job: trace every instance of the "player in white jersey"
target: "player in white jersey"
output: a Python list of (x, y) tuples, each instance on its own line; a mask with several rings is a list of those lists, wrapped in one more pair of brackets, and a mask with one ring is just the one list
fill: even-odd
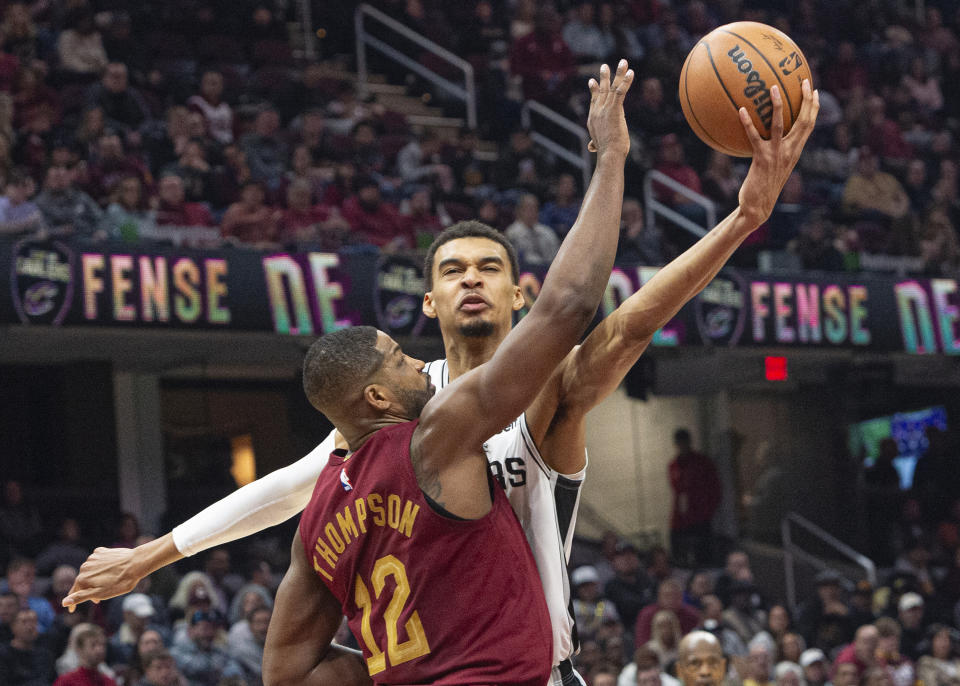
[[(558, 368), (555, 376), (514, 426), (488, 442), (495, 475), (502, 478), (535, 554), (554, 624), (554, 684), (582, 683), (569, 664), (575, 647), (575, 629), (566, 607), (569, 597), (565, 565), (580, 484), (586, 465), (584, 416), (615, 388), (658, 330), (715, 275), (742, 241), (767, 219), (813, 128), (818, 108), (817, 98), (806, 83), (801, 113), (789, 136), (782, 136), (782, 98), (774, 87), (774, 131), (769, 141), (761, 140), (744, 109), (740, 115), (755, 154), (740, 193), (740, 206), (686, 252), (668, 265), (592, 331)], [(512, 314), (524, 307), (515, 255), (501, 234), (473, 221), (441, 233), (428, 253), (425, 272), (427, 283), (423, 312), (439, 320), (447, 356), (436, 373), (451, 381), (489, 359), (512, 325)], [(309, 499), (314, 481), (335, 444), (332, 436), (303, 459), (231, 494), (163, 537), (134, 550), (98, 548), (85, 564), (63, 605), (111, 597), (130, 591), (139, 579), (163, 565), (274, 525), (299, 512)], [(602, 226), (618, 221), (623, 192), (623, 163), (629, 146), (621, 99), (629, 84), (625, 62), (611, 84), (608, 70), (602, 71), (599, 87), (593, 82), (588, 127), (598, 150), (596, 170), (576, 221)], [(611, 113), (608, 98), (616, 92), (622, 105)]]

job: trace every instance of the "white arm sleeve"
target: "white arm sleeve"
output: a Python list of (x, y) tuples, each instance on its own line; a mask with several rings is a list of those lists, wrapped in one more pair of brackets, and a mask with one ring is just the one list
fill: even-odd
[(277, 470), (246, 485), (205, 509), (172, 530), (173, 540), (179, 552), (185, 556), (191, 556), (204, 550), (236, 540), (283, 522), (302, 511), (310, 500), (316, 481), (335, 446), (335, 432), (331, 432), (325, 440), (307, 455), (286, 467)]

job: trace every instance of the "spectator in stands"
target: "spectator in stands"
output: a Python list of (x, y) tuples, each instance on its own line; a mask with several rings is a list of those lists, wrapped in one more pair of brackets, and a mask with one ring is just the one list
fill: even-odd
[(353, 130), (350, 149), (346, 157), (362, 173), (372, 175), (379, 179), (387, 172), (387, 161), (379, 141), (378, 125), (370, 120), (358, 122)]
[(904, 217), (909, 210), (909, 198), (901, 185), (893, 175), (880, 170), (877, 155), (870, 146), (860, 146), (856, 170), (848, 179), (843, 194), (843, 203), (845, 211), (851, 218), (872, 221), (880, 221), (887, 227), (892, 220)]
[(13, 635), (11, 628), (20, 607), (20, 601), (17, 595), (9, 590), (0, 592), (0, 645), (9, 643)]
[(346, 81), (341, 81), (333, 98), (327, 106), (326, 111), (328, 116), (327, 125), (332, 134), (339, 135), (346, 135), (352, 132), (359, 123), (381, 115), (384, 107), (360, 101), (357, 97), (355, 86), (351, 83)]
[(443, 161), (452, 171), (456, 188), (460, 190), (467, 196), (473, 196), (477, 191), (491, 183), (491, 164), (480, 157), (479, 139), (476, 132), (464, 126), (460, 131), (455, 144), (446, 146), (443, 151), (442, 156)]
[(776, 663), (787, 662), (799, 664), (802, 653), (806, 650), (806, 645), (804, 639), (799, 634), (792, 632), (785, 632), (776, 642)]
[(127, 143), (135, 146), (141, 144), (139, 130), (150, 118), (149, 108), (138, 90), (130, 86), (127, 66), (121, 63), (112, 62), (107, 65), (100, 82), (92, 86), (87, 95), (88, 106), (101, 108), (109, 125), (124, 132)]
[(930, 550), (931, 538), (925, 531), (921, 536), (908, 540), (903, 546), (901, 553), (895, 562), (894, 567), (895, 572), (908, 575), (916, 581), (918, 591), (924, 596), (931, 597), (935, 590), (931, 565), (932, 554)]
[(854, 168), (858, 156), (857, 151), (853, 146), (853, 139), (849, 125), (845, 122), (840, 122), (834, 127), (831, 142), (818, 144), (811, 140), (812, 145), (806, 149), (800, 164), (803, 171), (815, 177), (814, 187), (827, 194), (830, 200), (838, 200), (842, 195), (844, 185)]
[(707, 595), (713, 594), (715, 589), (715, 584), (712, 572), (704, 570), (694, 570), (690, 575), (687, 582), (684, 597), (684, 602), (702, 611), (702, 598)]
[(859, 670), (855, 664), (851, 662), (845, 663), (835, 663), (832, 681), (833, 686), (857, 686), (860, 682)]
[(437, 133), (432, 130), (427, 130), (417, 139), (412, 140), (400, 150), (397, 156), (397, 173), (405, 184), (422, 183), (433, 181), (448, 190), (452, 189), (453, 177), (451, 168), (440, 161), (442, 142)]
[(42, 523), (37, 506), (25, 499), (21, 482), (13, 478), (4, 482), (2, 504), (0, 504), (0, 540), (6, 551), (0, 551), (2, 559), (9, 560), (11, 555), (31, 553), (35, 551), (38, 538), (42, 531)]
[(224, 79), (221, 72), (214, 70), (209, 70), (204, 72), (201, 78), (199, 93), (191, 96), (187, 101), (188, 107), (198, 112), (203, 116), (208, 134), (212, 139), (223, 145), (230, 144), (233, 140), (234, 115), (231, 106), (223, 100), (224, 86)]
[(139, 158), (125, 153), (122, 140), (118, 133), (108, 129), (100, 137), (97, 142), (97, 151), (88, 168), (86, 186), (91, 196), (100, 204), (106, 204), (113, 188), (123, 179), (130, 176), (135, 176), (146, 186), (152, 181), (149, 170)]
[(588, 565), (576, 568), (571, 575), (571, 585), (574, 595), (572, 605), (578, 628), (578, 633), (583, 636), (585, 640), (595, 639), (600, 631), (603, 624), (610, 622), (620, 622), (620, 616), (614, 603), (603, 597), (599, 577), (594, 567)]
[(80, 567), (86, 559), (89, 551), (86, 547), (80, 544), (81, 538), (81, 530), (78, 521), (71, 517), (66, 517), (62, 521), (58, 529), (57, 539), (46, 546), (39, 554), (36, 559), (36, 568), (38, 573), (45, 576), (50, 574), (57, 566), (68, 565), (76, 569)]
[(917, 55), (911, 60), (909, 73), (904, 75), (901, 84), (909, 93), (913, 101), (921, 110), (925, 114), (932, 114), (940, 111), (943, 106), (943, 98), (938, 79), (928, 72), (924, 57)]
[(315, 158), (309, 146), (305, 144), (299, 144), (292, 150), (290, 168), (285, 174), (285, 183), (288, 190), (292, 183), (299, 181), (306, 183), (309, 190), (311, 202), (317, 202), (322, 198), (331, 174), (331, 170), (318, 167), (315, 163)]
[(617, 252), (617, 261), (652, 266), (660, 266), (665, 263), (662, 248), (660, 232), (654, 227), (646, 227), (643, 210), (638, 200), (629, 197), (624, 199), (621, 212), (621, 224), (620, 235)]
[(36, 568), (32, 559), (21, 557), (16, 557), (8, 564), (6, 580), (8, 589), (18, 597), (21, 607), (28, 607), (34, 611), (39, 633), (45, 633), (50, 629), (55, 617), (54, 610), (46, 599), (33, 593), (36, 577)]
[(924, 651), (917, 663), (916, 674), (918, 682), (922, 682), (926, 686), (954, 686), (960, 679), (960, 659), (958, 659), (958, 645), (960, 645), (960, 633), (954, 628), (938, 623), (930, 626), (927, 633), (928, 640), (924, 645)]
[(286, 192), (287, 208), (283, 211), (279, 221), (278, 241), (285, 243), (294, 241), (306, 241), (319, 243), (325, 250), (334, 250), (338, 248), (350, 227), (337, 208), (323, 205), (315, 205), (311, 203), (311, 184), (305, 179), (295, 179), (288, 187)]
[(289, 122), (306, 110), (320, 111), (329, 104), (333, 97), (333, 86), (326, 77), (323, 64), (318, 62), (312, 62), (305, 66), (300, 77), (292, 82), (279, 98), (280, 109), (284, 121)]
[(643, 79), (640, 85), (640, 93), (636, 104), (624, 104), (630, 109), (631, 125), (635, 125), (647, 138), (653, 138), (679, 132), (682, 128), (681, 114), (673, 104), (673, 99), (669, 100), (665, 97), (662, 81), (657, 76), (650, 76)]
[(538, 221), (539, 209), (539, 202), (536, 196), (531, 194), (524, 194), (517, 201), (515, 214), (516, 220), (503, 232), (513, 245), (521, 259), (528, 263), (539, 264), (550, 263), (559, 251), (560, 242), (555, 233), (548, 227)]
[(739, 203), (738, 196), (742, 179), (735, 173), (731, 157), (713, 150), (710, 155), (708, 166), (703, 176), (703, 193), (717, 204), (717, 216), (727, 216)]
[(778, 686), (806, 686), (803, 676), (803, 670), (798, 663), (790, 661), (783, 661), (776, 664), (774, 671), (774, 683)]
[(287, 147), (280, 137), (280, 120), (278, 112), (271, 106), (266, 106), (257, 114), (252, 132), (241, 138), (241, 145), (254, 180), (264, 183), (270, 190), (276, 190), (281, 183), (289, 154)]
[(207, 149), (203, 141), (199, 139), (191, 139), (184, 144), (182, 153), (176, 164), (170, 169), (183, 179), (187, 201), (203, 202), (211, 198), (213, 185), (213, 170), (207, 159)]
[(716, 580), (715, 591), (717, 595), (726, 606), (730, 604), (730, 589), (733, 584), (740, 582), (754, 582), (748, 554), (741, 550), (733, 550), (727, 554), (724, 568)]
[(625, 542), (618, 542), (616, 546), (611, 564), (615, 576), (605, 585), (604, 596), (610, 599), (617, 608), (624, 625), (628, 627), (635, 626), (638, 615), (642, 608), (652, 600), (652, 584), (642, 568), (638, 552), (633, 545)]
[(756, 590), (752, 582), (744, 581), (736, 581), (728, 589), (730, 600), (730, 605), (723, 613), (723, 619), (726, 625), (733, 629), (744, 643), (748, 643), (754, 636), (763, 630), (766, 616), (763, 612), (753, 607), (751, 599)]
[(855, 635), (854, 642), (844, 647), (836, 657), (835, 663), (838, 673), (840, 665), (849, 663), (855, 665), (857, 678), (863, 677), (868, 670), (876, 665), (876, 655), (879, 638), (879, 632), (873, 624), (858, 627)]
[[(658, 156), (658, 162), (655, 169), (669, 177), (678, 183), (697, 193), (701, 192), (702, 188), (699, 176), (693, 168), (685, 162), (682, 143), (676, 134), (670, 133), (661, 138)], [(680, 193), (668, 189), (662, 184), (655, 184), (656, 192), (661, 201), (669, 205), (678, 212), (693, 221), (701, 225), (705, 224), (706, 218), (705, 211), (702, 206), (693, 202)]]
[(233, 572), (231, 568), (231, 558), (229, 550), (224, 547), (210, 549), (205, 556), (203, 570), (210, 579), (217, 595), (217, 604), (222, 607), (228, 607), (233, 596), (244, 583), (243, 577)]
[(649, 605), (642, 610), (638, 616), (635, 628), (635, 636), (636, 648), (641, 646), (651, 639), (652, 621), (655, 614), (661, 610), (672, 610), (677, 616), (684, 634), (690, 631), (700, 624), (700, 614), (696, 609), (683, 603), (683, 587), (676, 579), (666, 579), (659, 584), (656, 603)]
[(537, 8), (534, 30), (525, 36), (515, 41), (510, 52), (510, 73), (521, 77), (524, 97), (541, 102), (555, 109), (564, 108), (571, 93), (572, 78), (575, 73), (575, 58), (561, 35), (562, 21), (552, 3), (546, 3)]
[(33, 191), (34, 185), (33, 179), (20, 170), (13, 170), (9, 176), (4, 196), (0, 197), (0, 235), (20, 235), (41, 232), (45, 227), (43, 216), (40, 210), (29, 198)]
[(902, 634), (898, 637), (900, 646), (904, 654), (909, 658), (914, 660), (918, 659), (921, 653), (921, 645), (926, 638), (924, 626), (925, 603), (922, 596), (913, 592), (907, 592), (899, 600), (897, 606), (898, 613), (897, 617), (902, 628)]
[(925, 211), (931, 200), (931, 185), (928, 178), (927, 165), (922, 159), (915, 159), (908, 162), (903, 187), (910, 201), (910, 210), (915, 213), (921, 213)]
[(913, 686), (915, 674), (913, 662), (908, 657), (901, 653), (901, 628), (895, 619), (888, 617), (881, 617), (875, 621), (879, 636), (877, 648), (877, 663), (888, 670), (893, 680), (895, 686)]
[[(153, 211), (147, 210), (144, 200), (141, 179), (137, 176), (129, 176), (122, 179), (114, 186), (110, 201), (103, 218), (101, 227), (110, 239), (134, 242), (140, 239), (145, 229), (155, 224), (156, 219)], [(81, 557), (81, 563), (86, 557)]]
[(414, 186), (407, 189), (407, 196), (401, 204), (399, 211), (408, 224), (408, 229), (416, 239), (418, 247), (427, 247), (434, 237), (442, 231), (444, 226), (435, 210), (431, 188), (424, 186)]
[(558, 176), (553, 186), (553, 199), (545, 203), (540, 211), (539, 219), (541, 223), (547, 225), (561, 238), (567, 234), (575, 221), (580, 210), (582, 199), (578, 194), (576, 181), (573, 175), (569, 173), (564, 173)]
[(74, 670), (61, 675), (55, 682), (53, 686), (115, 686), (116, 682), (111, 677), (100, 670), (106, 655), (106, 638), (102, 628), (88, 624), (82, 630), (77, 630), (75, 648), (79, 666)]
[(155, 607), (149, 597), (143, 593), (131, 593), (122, 599), (123, 622), (109, 641), (109, 662), (114, 665), (129, 665), (133, 659), (137, 646), (142, 635), (149, 629), (156, 631), (163, 635), (162, 627), (150, 621), (157, 615)]
[(956, 273), (960, 264), (960, 242), (947, 212), (941, 209), (932, 209), (926, 216), (922, 224), (920, 242), (921, 254), (926, 264), (927, 271), (934, 275), (950, 275)]
[(778, 640), (792, 628), (792, 622), (790, 614), (784, 604), (777, 603), (770, 607), (767, 617), (767, 623), (765, 629), (771, 636), (774, 640)]
[(252, 246), (264, 246), (272, 244), (276, 241), (281, 213), (265, 204), (266, 192), (260, 182), (250, 181), (243, 186), (239, 200), (228, 207), (221, 222), (221, 233), (224, 238)]
[(152, 653), (160, 650), (164, 650), (165, 646), (163, 638), (159, 632), (153, 629), (146, 629), (140, 636), (137, 642), (132, 656), (128, 665), (126, 665), (125, 682), (132, 683), (137, 683), (144, 675), (148, 656)]
[(182, 179), (176, 174), (172, 172), (162, 174), (157, 186), (158, 194), (155, 200), (156, 212), (156, 224), (163, 225), (188, 227), (195, 226), (205, 226), (210, 227), (216, 225), (209, 210), (202, 203), (186, 202), (184, 184)]
[(326, 127), (324, 115), (320, 110), (311, 110), (303, 114), (299, 119), (299, 126), (296, 130), (297, 134), (297, 145), (305, 147), (308, 151), (313, 160), (330, 160), (333, 156), (332, 143), (330, 134)]
[(670, 525), (671, 547), (676, 560), (687, 566), (697, 566), (707, 563), (710, 557), (709, 545), (711, 530), (710, 523), (722, 497), (722, 488), (713, 463), (707, 456), (693, 450), (689, 430), (681, 428), (674, 432), (674, 444), (678, 453), (668, 467), (669, 478), (673, 496), (673, 506)]
[(253, 683), (259, 683), (261, 678), (263, 654), (267, 631), (272, 614), (272, 608), (264, 606), (250, 610), (244, 620), (233, 625), (230, 630), (228, 641), (228, 651), (231, 657), (239, 663), (243, 669), (246, 677)]
[(50, 577), (50, 585), (44, 596), (56, 614), (62, 614), (65, 610), (62, 606), (62, 601), (67, 595), (75, 580), (76, 580), (78, 567), (64, 564), (56, 567), (53, 571)]
[(799, 663), (803, 670), (803, 679), (808, 686), (825, 686), (829, 681), (829, 663), (827, 658), (823, 651), (817, 648), (810, 648), (802, 652)]
[(53, 656), (48, 650), (38, 645), (38, 622), (37, 613), (32, 609), (19, 609), (11, 626), (12, 638), (9, 644), (0, 645), (0, 684), (7, 686), (40, 686), (52, 683), (54, 679)]
[(224, 164), (218, 169), (213, 180), (214, 194), (214, 207), (224, 208), (237, 201), (243, 185), (252, 180), (252, 175), (243, 149), (234, 143), (223, 148)]
[(702, 626), (703, 630), (713, 634), (720, 642), (725, 655), (732, 656), (744, 656), (747, 652), (746, 645), (739, 636), (723, 619), (724, 606), (716, 595), (708, 594), (702, 598), (702, 607), (703, 619)]
[(172, 655), (164, 649), (160, 649), (148, 654), (144, 658), (144, 676), (135, 686), (182, 686), (184, 680)]
[(775, 648), (771, 637), (763, 632), (753, 637), (749, 642), (743, 682), (743, 686), (769, 686), (773, 675), (774, 657), (773, 653)]
[(817, 574), (815, 578), (816, 588), (816, 596), (806, 600), (799, 609), (797, 628), (809, 645), (827, 650), (838, 644), (847, 642), (853, 629), (849, 623), (849, 608), (844, 600), (844, 596), (841, 577), (835, 571), (827, 569)]
[(243, 677), (243, 667), (224, 650), (213, 643), (217, 632), (218, 618), (213, 613), (197, 611), (189, 618), (189, 627), (186, 640), (175, 645), (171, 652), (179, 669), (187, 679), (190, 686), (216, 686), (223, 677)]
[(16, 56), (24, 67), (32, 67), (34, 62), (38, 57), (38, 45), (37, 28), (32, 20), (30, 7), (25, 2), (11, 2), (6, 8), (0, 30), (4, 37), (4, 46), (6, 51)]
[(621, 672), (617, 680), (618, 686), (679, 686), (680, 682), (668, 674), (662, 671), (660, 660), (656, 652), (646, 647), (641, 647), (635, 651), (632, 662), (626, 665)]
[(804, 269), (811, 270), (836, 271), (842, 271), (844, 267), (844, 256), (837, 248), (832, 233), (832, 227), (824, 211), (816, 211), (809, 217), (807, 222), (801, 226), (799, 236), (787, 244), (787, 250), (795, 254), (799, 258)]
[(525, 190), (532, 193), (540, 193), (542, 186), (543, 180), (552, 174), (552, 166), (545, 156), (536, 148), (529, 132), (525, 130), (516, 130), (511, 134), (509, 148), (499, 156), (494, 171), (494, 177), (499, 185), (504, 188)]
[(886, 102), (881, 96), (873, 95), (866, 99), (863, 140), (870, 141), (876, 146), (876, 151), (885, 163), (902, 169), (913, 154), (912, 146), (905, 140), (899, 126), (886, 115)]
[(892, 538), (897, 515), (901, 508), (902, 494), (900, 488), (900, 476), (893, 463), (899, 452), (896, 441), (888, 436), (879, 443), (878, 454), (875, 463), (864, 471), (864, 489), (871, 557), (882, 565), (890, 565), (893, 561)]
[(100, 32), (96, 28), (92, 10), (87, 6), (81, 6), (74, 10), (68, 20), (66, 29), (60, 33), (57, 43), (57, 50), (60, 67), (73, 79), (83, 80), (99, 76), (108, 65), (108, 60)]
[(651, 581), (658, 585), (663, 581), (669, 579), (678, 579), (670, 561), (670, 557), (667, 551), (663, 546), (656, 545), (647, 550), (646, 572)]
[(601, 31), (595, 21), (595, 6), (593, 2), (581, 1), (576, 4), (570, 18), (562, 28), (562, 39), (579, 62), (603, 62), (611, 53), (615, 46)]
[(632, 63), (638, 63), (642, 61), (645, 55), (645, 49), (639, 38), (636, 25), (626, 6), (620, 3), (608, 2), (601, 2), (598, 11), (598, 24), (605, 43), (612, 46), (611, 52), (607, 55), (612, 58), (616, 56), (625, 58)]
[(354, 183), (356, 194), (345, 201), (342, 208), (342, 214), (350, 225), (356, 240), (388, 249), (411, 248), (414, 244), (414, 240), (405, 221), (393, 205), (382, 200), (378, 183), (371, 177), (366, 175), (358, 178)]
[(661, 610), (654, 615), (651, 626), (651, 639), (643, 646), (657, 653), (660, 664), (670, 666), (676, 661), (679, 643), (683, 635), (676, 613), (669, 610)]

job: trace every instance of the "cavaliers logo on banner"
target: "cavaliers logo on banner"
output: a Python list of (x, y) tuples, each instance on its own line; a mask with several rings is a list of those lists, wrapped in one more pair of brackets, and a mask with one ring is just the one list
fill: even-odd
[(59, 241), (26, 239), (14, 245), (11, 275), (11, 297), (20, 320), (26, 324), (44, 324), (61, 325), (72, 303), (73, 291), (74, 255), (71, 249)]
[(695, 299), (696, 322), (703, 342), (708, 345), (717, 345), (736, 346), (742, 334), (747, 312), (747, 290), (745, 282), (740, 275), (731, 270), (726, 270), (714, 278)]
[(392, 335), (411, 336), (419, 336), (426, 321), (421, 309), (424, 286), (421, 266), (416, 260), (398, 255), (381, 255), (377, 267), (374, 304), (379, 328)]

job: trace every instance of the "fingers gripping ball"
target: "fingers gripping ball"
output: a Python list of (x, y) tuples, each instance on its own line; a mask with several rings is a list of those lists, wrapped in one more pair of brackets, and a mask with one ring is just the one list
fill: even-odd
[(774, 84), (779, 86), (783, 100), (784, 135), (788, 132), (799, 114), (802, 101), (801, 85), (804, 79), (812, 79), (806, 58), (790, 37), (773, 27), (755, 22), (735, 22), (717, 28), (702, 38), (690, 52), (682, 68), (679, 85), (679, 97), (684, 114), (691, 128), (702, 141), (714, 149), (733, 156), (750, 157), (752, 150), (738, 114), (739, 107), (745, 107), (760, 135), (765, 139), (770, 137), (773, 110), (770, 89)]

